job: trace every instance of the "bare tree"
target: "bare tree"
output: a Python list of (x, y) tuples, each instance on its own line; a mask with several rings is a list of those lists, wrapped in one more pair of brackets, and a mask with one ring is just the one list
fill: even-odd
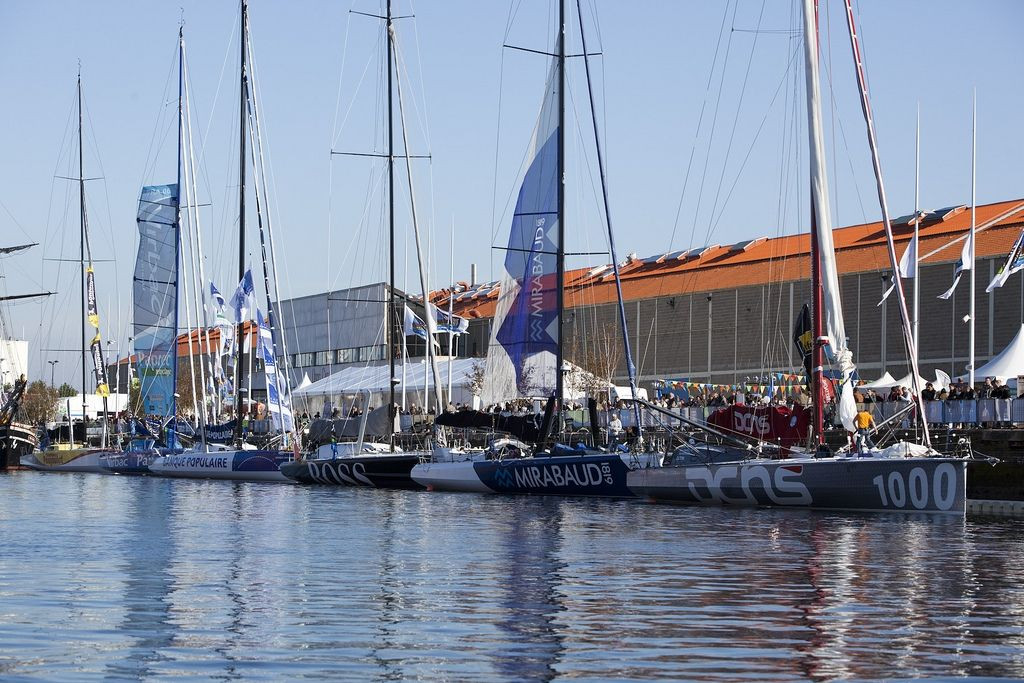
[(52, 422), (56, 417), (58, 407), (59, 397), (57, 389), (49, 386), (44, 382), (37, 380), (27, 387), (19, 409), (18, 418), (30, 424)]
[(578, 336), (573, 337), (566, 358), (584, 372), (570, 373), (569, 382), (574, 389), (593, 396), (603, 393), (609, 385), (614, 384), (614, 378), (623, 362), (624, 355), (620, 339), (613, 326), (599, 326), (583, 340)]

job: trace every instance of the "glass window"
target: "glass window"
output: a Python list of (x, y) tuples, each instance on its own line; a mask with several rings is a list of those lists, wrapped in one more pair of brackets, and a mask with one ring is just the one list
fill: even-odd
[(318, 366), (322, 366), (330, 364), (331, 360), (330, 357), (331, 355), (329, 351), (323, 351), (315, 353), (315, 360), (314, 364)]
[(357, 349), (353, 348), (348, 348), (346, 349), (338, 349), (336, 352), (336, 362), (340, 364), (356, 362), (358, 359)]

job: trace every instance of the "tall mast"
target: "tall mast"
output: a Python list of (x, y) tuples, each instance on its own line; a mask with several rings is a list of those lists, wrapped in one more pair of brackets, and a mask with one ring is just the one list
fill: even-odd
[[(246, 170), (245, 161), (246, 149), (247, 77), (246, 64), (247, 22), (247, 0), (241, 0), (240, 61), (240, 117), (239, 160), (239, 281), (243, 280), (245, 273), (245, 186)], [(238, 321), (236, 330), (237, 342), (235, 365), (235, 440), (240, 443), (242, 438), (242, 422), (243, 416), (241, 400), (241, 366), (243, 354), (244, 334), (244, 321)]]
[[(395, 451), (394, 423), (395, 419), (395, 386), (396, 382), (395, 365), (395, 328), (396, 316), (395, 295), (396, 271), (394, 206), (395, 202), (394, 187), (393, 111), (392, 40), (392, 1), (387, 0), (386, 13), (387, 59), (387, 126), (388, 144), (387, 153), (388, 167), (389, 267), (389, 279), (387, 313), (387, 332), (389, 355), (389, 443), (391, 452)], [(428, 340), (428, 347), (432, 340)]]
[(975, 293), (976, 281), (975, 272), (976, 250), (976, 92), (975, 90), (972, 106), (972, 145), (971, 168), (971, 212), (970, 243), (970, 285), (969, 314), (970, 320), (969, 343), (969, 384), (972, 389), (975, 383), (975, 333), (976, 329), (975, 318)]
[[(812, 445), (819, 446), (824, 445), (824, 386), (823, 382), (825, 338), (823, 320), (823, 300), (820, 245), (817, 234), (818, 224), (816, 192), (812, 160), (812, 175), (810, 185), (810, 247), (811, 269), (811, 310), (812, 354), (811, 372), (812, 414)], [(810, 146), (812, 158), (815, 153), (815, 143), (817, 118), (812, 105), (812, 88), (817, 88), (817, 0), (805, 0), (804, 17), (807, 70), (807, 96), (810, 110), (809, 119), (809, 135), (812, 141)], [(807, 3), (811, 3), (813, 9), (807, 8)]]
[[(559, 417), (561, 413), (564, 391), (563, 363), (564, 359), (564, 327), (563, 322), (564, 300), (565, 254), (564, 242), (565, 236), (565, 66), (566, 54), (565, 49), (566, 39), (565, 0), (559, 1), (558, 55), (558, 82), (559, 86), (558, 105), (558, 129), (557, 184), (558, 197), (557, 203), (558, 239), (556, 254), (557, 344), (556, 355), (556, 398)], [(554, 424), (562, 425), (559, 418)]]
[[(177, 199), (175, 210), (174, 233), (175, 247), (174, 251), (176, 262), (181, 260), (181, 210), (182, 192), (181, 183), (183, 140), (184, 128), (182, 124), (183, 120), (183, 109), (182, 105), (184, 82), (184, 67), (183, 26), (179, 26), (179, 77), (178, 108), (178, 126), (176, 184)], [(175, 389), (171, 393), (171, 407), (170, 416), (173, 420), (170, 432), (171, 436), (168, 446), (172, 448), (176, 447), (177, 406), (178, 336), (178, 301), (180, 277), (181, 270), (176, 263), (174, 282), (175, 291), (174, 326), (171, 362), (172, 382)], [(188, 336), (189, 350), (191, 354), (191, 331), (189, 330)], [(194, 382), (192, 382), (193, 397), (195, 393)]]
[(593, 91), (590, 74), (589, 61), (580, 0), (576, 1), (580, 31), (581, 49), (584, 61), (593, 127), (597, 160), (599, 168), (603, 201), (608, 232), (609, 248), (615, 280), (619, 314), (623, 337), (626, 364), (637, 428), (637, 437), (642, 440), (642, 423), (639, 404), (637, 402), (637, 389), (636, 372), (630, 345), (620, 276), (614, 239), (603, 153), (599, 135)]
[[(86, 215), (83, 154), (82, 131), (83, 127), (81, 73), (79, 68), (77, 83), (79, 163), (80, 217), (80, 257), (81, 279), (81, 310), (82, 314), (81, 327), (82, 373), (82, 420), (84, 425), (86, 417), (86, 396), (87, 388), (86, 355), (86, 334), (85, 329), (88, 304), (86, 293), (86, 265), (85, 252), (86, 230)], [(73, 425), (69, 414), (68, 419), (73, 441)]]
[(919, 270), (920, 244), (919, 233), (921, 208), (919, 196), (920, 176), (920, 105), (918, 102), (915, 147), (915, 199), (914, 240), (915, 250), (913, 268), (913, 316), (912, 325), (914, 348), (918, 356), (917, 361), (920, 362), (919, 327), (920, 274)]

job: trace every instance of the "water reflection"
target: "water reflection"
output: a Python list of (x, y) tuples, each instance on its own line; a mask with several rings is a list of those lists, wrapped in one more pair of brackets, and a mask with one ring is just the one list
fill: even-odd
[(128, 493), (122, 509), (119, 557), (110, 571), (122, 576), (122, 602), (125, 612), (116, 630), (130, 640), (126, 655), (107, 664), (106, 677), (142, 679), (154, 675), (153, 665), (165, 660), (163, 652), (174, 640), (174, 628), (169, 619), (170, 611), (169, 605), (170, 585), (166, 571), (173, 553), (170, 541), (168, 517), (172, 510), (171, 488), (165, 480), (139, 479), (136, 485), (122, 488)]
[(557, 674), (555, 666), (563, 645), (556, 620), (562, 610), (560, 589), (565, 580), (561, 573), (565, 566), (558, 558), (565, 508), (553, 499), (544, 498), (528, 506), (518, 505), (512, 507), (508, 516), (500, 522), (495, 550), (501, 570), (496, 576), (498, 627), (505, 636), (490, 653), (496, 671), (511, 680), (550, 680)]
[(665, 507), (610, 501), (369, 491), (215, 482), (21, 473), (0, 478), (6, 517), (0, 539), (0, 676), (143, 678), (294, 678), (512, 680), (590, 679), (799, 680), (1024, 676), (1024, 521)]

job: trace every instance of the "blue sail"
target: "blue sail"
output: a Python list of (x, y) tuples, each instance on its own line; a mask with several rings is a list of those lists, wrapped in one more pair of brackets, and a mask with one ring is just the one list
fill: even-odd
[(140, 381), (141, 410), (146, 415), (167, 416), (173, 413), (176, 364), (176, 324), (178, 267), (176, 218), (178, 209), (178, 185), (144, 186), (141, 192), (137, 217), (139, 244), (133, 280), (133, 323), (137, 373)]
[[(527, 166), (515, 207), (504, 265), (506, 271), (502, 280), (488, 357), (488, 384), (484, 392), (487, 401), (503, 400), (517, 396), (547, 396), (554, 391), (556, 383), (554, 367), (558, 344), (558, 306), (557, 273), (559, 182), (558, 173), (559, 128), (558, 123), (559, 84), (557, 62), (553, 62), (548, 77), (544, 99), (533, 137)], [(509, 369), (514, 371), (514, 377), (503, 378)]]

